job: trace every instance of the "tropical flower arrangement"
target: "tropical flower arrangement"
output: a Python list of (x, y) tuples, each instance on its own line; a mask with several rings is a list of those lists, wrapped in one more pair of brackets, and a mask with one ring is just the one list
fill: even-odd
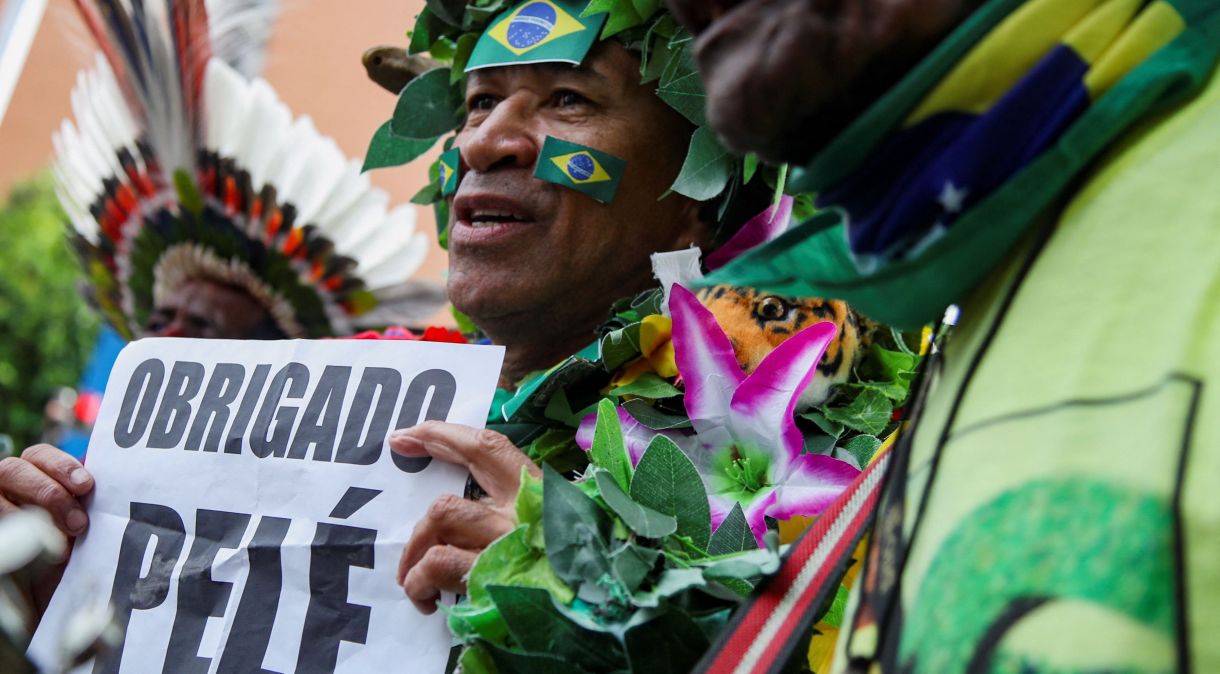
[[(482, 552), (468, 578), (469, 595), (449, 612), (450, 628), (464, 647), (461, 662), (463, 672), (689, 672), (735, 609), (760, 580), (777, 570), (782, 548), (777, 523), (816, 517), (850, 484), (898, 421), (893, 408), (905, 398), (918, 357), (902, 335), (894, 335), (895, 350), (875, 345), (853, 377), (820, 406), (802, 411), (799, 402), (837, 328), (832, 323), (817, 323), (782, 342), (750, 373), (743, 372), (718, 321), (686, 287), (673, 285), (663, 316), (660, 290), (620, 303), (597, 345), (528, 383), (515, 399), (503, 401), (504, 422), (496, 427), (510, 433), (545, 470), (541, 481), (524, 474), (517, 502), (518, 527)], [(842, 608), (838, 600), (827, 612), (831, 628)]]

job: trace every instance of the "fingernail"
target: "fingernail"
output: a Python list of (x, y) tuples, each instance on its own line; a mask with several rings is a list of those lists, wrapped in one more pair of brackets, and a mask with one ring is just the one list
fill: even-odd
[(84, 529), (87, 523), (87, 518), (84, 512), (79, 509), (73, 509), (66, 517), (65, 522), (70, 531), (75, 533)]
[(76, 468), (69, 474), (69, 481), (76, 486), (82, 486), (88, 483), (90, 479), (88, 472), (82, 468)]

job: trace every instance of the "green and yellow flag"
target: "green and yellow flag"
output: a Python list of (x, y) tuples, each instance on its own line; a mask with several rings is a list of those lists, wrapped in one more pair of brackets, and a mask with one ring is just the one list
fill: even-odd
[(548, 136), (545, 141), (533, 177), (579, 191), (602, 203), (609, 203), (613, 200), (626, 167), (626, 161), (610, 155), (587, 147)]
[(460, 166), (460, 152), (458, 148), (454, 148), (440, 155), (438, 166), (438, 181), (442, 196), (450, 196), (456, 192), (460, 178), (459, 174)]
[(581, 18), (587, 2), (559, 0), (526, 0), (494, 21), (478, 40), (466, 66), (466, 72), (489, 67), (549, 62), (561, 62), (579, 65), (597, 39), (607, 16), (605, 12)]

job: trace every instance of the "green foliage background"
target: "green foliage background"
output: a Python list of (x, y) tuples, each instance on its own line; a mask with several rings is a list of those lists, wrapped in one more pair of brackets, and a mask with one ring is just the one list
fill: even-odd
[(64, 233), (66, 219), (59, 206), (48, 176), (44, 175), (16, 186), (0, 209), (0, 434), (9, 434), (18, 450), (36, 441), (41, 431), (44, 404), (57, 386), (75, 386), (87, 361), (99, 322), (81, 294), (79, 268)]

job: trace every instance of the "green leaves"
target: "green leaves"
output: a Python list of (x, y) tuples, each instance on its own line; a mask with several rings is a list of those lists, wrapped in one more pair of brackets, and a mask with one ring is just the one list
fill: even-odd
[(882, 441), (876, 437), (871, 435), (862, 434), (854, 437), (849, 440), (842, 446), (842, 450), (848, 453), (855, 459), (858, 466), (862, 468), (867, 466), (882, 444)]
[[(900, 383), (908, 387), (913, 378), (919, 360), (919, 356), (903, 351), (893, 351), (874, 344), (870, 357), (880, 371), (881, 376), (887, 380)], [(900, 341), (898, 343), (905, 348), (905, 344)], [(901, 335), (895, 336), (901, 339)]]
[(706, 92), (694, 62), (688, 42), (683, 44), (669, 47), (670, 57), (665, 69), (662, 73), (660, 84), (657, 90), (657, 95), (696, 126), (701, 127), (706, 126)]
[(450, 68), (436, 68), (416, 77), (403, 89), (390, 122), (390, 133), (401, 138), (419, 140), (436, 139), (459, 126), (462, 120), (463, 103), (458, 90), (450, 85)]
[(757, 548), (757, 543), (746, 519), (740, 503), (735, 503), (733, 508), (711, 537), (708, 547), (708, 554), (714, 556), (755, 549)]
[(719, 144), (713, 131), (706, 127), (700, 127), (693, 134), (686, 159), (678, 177), (671, 188), (673, 191), (698, 201), (707, 201), (722, 193), (731, 179), (735, 164), (732, 155)]
[(682, 392), (665, 379), (654, 373), (647, 372), (640, 375), (635, 381), (616, 388), (610, 391), (611, 395), (618, 396), (631, 395), (656, 400), (674, 397)]
[(624, 402), (622, 406), (636, 421), (653, 430), (666, 430), (687, 429), (693, 427), (689, 418), (683, 415), (668, 413), (658, 409), (644, 400), (638, 398)]
[(547, 428), (540, 436), (529, 441), (522, 449), (525, 454), (538, 465), (547, 464), (561, 473), (583, 469), (589, 462), (588, 454), (582, 450), (575, 440), (573, 431), (567, 428)]
[(636, 322), (608, 333), (600, 340), (600, 353), (603, 364), (606, 370), (612, 372), (625, 364), (641, 355), (641, 347), (639, 343), (640, 323)]
[(656, 511), (632, 500), (623, 490), (611, 475), (607, 471), (598, 470), (594, 475), (601, 497), (632, 531), (645, 538), (659, 539), (674, 533), (677, 529), (677, 520), (673, 517)]
[[(406, 164), (425, 154), (441, 136), (460, 125), (465, 109), (458, 89), (451, 86), (450, 69), (437, 68), (415, 78), (401, 92), (392, 119), (380, 127), (370, 141), (362, 171)], [(431, 170), (433, 181), (411, 200), (415, 203), (432, 203), (441, 198), (434, 165)], [(446, 232), (442, 229), (439, 235), (445, 248)], [(438, 219), (438, 226), (448, 220)], [(457, 48), (464, 48), (463, 43), (458, 43)]]
[(597, 588), (598, 581), (610, 571), (604, 543), (611, 527), (611, 521), (605, 512), (590, 498), (548, 466), (544, 466), (544, 495), (543, 524), (547, 557), (557, 575), (587, 601), (605, 600), (604, 590)]
[(608, 17), (600, 38), (605, 39), (629, 29), (642, 25), (661, 7), (661, 0), (591, 0), (581, 16), (586, 17), (601, 13), (607, 13)]
[(418, 140), (399, 137), (394, 135), (390, 130), (391, 122), (386, 121), (377, 131), (371, 141), (365, 157), (362, 172), (384, 167), (399, 166), (410, 162), (427, 152), (436, 142), (435, 138)]
[(850, 404), (841, 408), (825, 408), (824, 412), (827, 419), (841, 424), (849, 428), (871, 435), (877, 435), (883, 432), (890, 423), (893, 411), (893, 405), (888, 397), (875, 389), (867, 388), (862, 390)]
[(707, 638), (699, 627), (689, 616), (677, 611), (669, 611), (656, 618), (627, 630), (624, 640), (632, 672), (665, 673), (681, 674), (692, 671), (710, 645)]
[(633, 500), (660, 513), (674, 517), (677, 522), (677, 534), (690, 538), (693, 543), (701, 549), (707, 549), (710, 536), (710, 511), (707, 494), (700, 477), (693, 464), (670, 439), (658, 435), (653, 440), (638, 464), (631, 486), (631, 496)]
[(654, 567), (661, 554), (660, 550), (627, 543), (608, 557), (615, 577), (623, 586), (627, 593), (635, 593)]
[(426, 6), (436, 17), (449, 24), (459, 27), (462, 23), (462, 16), (465, 5), (465, 0), (426, 0)]
[[(37, 442), (44, 429), (44, 404), (53, 398), (58, 387), (78, 382), (89, 358), (100, 321), (80, 291), (81, 272), (78, 261), (87, 261), (86, 273), (92, 276), (93, 300), (97, 301), (119, 331), (127, 334), (129, 326), (118, 308), (119, 288), (114, 276), (92, 255), (78, 260), (64, 238), (65, 218), (48, 174), (15, 185), (0, 206), (0, 286), (0, 321), (4, 336), (0, 341), (0, 446), (4, 445), (8, 433), (17, 450)], [(147, 263), (151, 270), (157, 257)]]
[(503, 617), (514, 640), (525, 650), (556, 655), (587, 671), (612, 671), (624, 665), (621, 658), (616, 656), (619, 652), (617, 640), (609, 634), (586, 629), (567, 619), (555, 606), (550, 595), (546, 591), (529, 588), (495, 586), (488, 588), (491, 597)]

